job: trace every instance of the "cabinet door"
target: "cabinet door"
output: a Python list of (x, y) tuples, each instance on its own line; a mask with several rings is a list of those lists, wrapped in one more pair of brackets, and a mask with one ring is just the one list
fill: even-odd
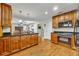
[(34, 44), (38, 44), (38, 34), (35, 34), (34, 37)]
[(27, 43), (26, 44), (28, 47), (32, 45), (30, 43), (31, 37), (30, 35), (26, 35), (26, 41)]
[(2, 27), (0, 27), (0, 38), (2, 35)]
[(19, 49), (20, 49), (20, 37), (18, 36), (14, 36), (12, 37), (11, 38), (11, 51), (15, 52), (16, 51)]
[(52, 22), (53, 29), (54, 28), (58, 28), (58, 24), (59, 18), (57, 15), (57, 17), (53, 17)]
[(8, 26), (11, 26), (12, 24), (12, 10), (10, 6), (8, 8)]
[(26, 35), (22, 35), (24, 36), (21, 36), (21, 48), (26, 48), (27, 45), (26, 44), (27, 42)]
[(7, 26), (7, 22), (8, 18), (7, 16), (8, 16), (7, 10), (7, 6), (3, 4), (2, 5), (2, 26)]
[(73, 24), (73, 28), (75, 25), (75, 23), (77, 19), (76, 11), (71, 12), (71, 13), (70, 17), (71, 15), (71, 20)]
[(70, 20), (70, 14), (69, 13), (65, 13), (65, 19), (63, 20), (68, 21)]
[(52, 28), (55, 28), (55, 18), (53, 16), (52, 21)]
[(3, 41), (1, 37), (0, 39), (0, 55), (2, 55), (3, 51)]
[(10, 53), (10, 37), (4, 37), (2, 38), (3, 42), (3, 53), (5, 54)]
[(64, 14), (63, 14), (59, 16), (59, 22), (64, 22), (65, 16)]
[(51, 42), (55, 43), (59, 43), (58, 42), (57, 34), (56, 33), (52, 33), (51, 36)]
[(30, 44), (33, 45), (34, 45), (35, 37), (35, 35), (31, 35)]
[(11, 26), (10, 23), (11, 25), (10, 21), (11, 23), (11, 18), (12, 14), (11, 16), (11, 10), (10, 12), (11, 8), (10, 6), (6, 4), (2, 4), (2, 26)]
[(0, 27), (1, 25), (1, 3), (0, 5)]

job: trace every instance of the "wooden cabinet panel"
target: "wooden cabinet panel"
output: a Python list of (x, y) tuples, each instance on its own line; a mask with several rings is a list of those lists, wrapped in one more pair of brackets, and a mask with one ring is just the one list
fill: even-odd
[(64, 22), (65, 16), (64, 14), (63, 14), (59, 16), (59, 22)]
[(27, 35), (26, 38), (27, 44), (25, 45), (30, 46), (31, 46), (30, 42), (31, 38), (31, 35)]
[(30, 44), (33, 45), (34, 43), (34, 39), (35, 39), (34, 35), (31, 35)]
[(4, 37), (3, 39), (2, 37), (3, 43), (3, 54), (11, 53), (10, 52), (10, 37)]
[(16, 51), (21, 48), (19, 47), (21, 46), (20, 43), (20, 37), (18, 36), (14, 36), (12, 37), (11, 38), (11, 51)]
[(0, 27), (0, 38), (2, 35), (2, 27)]
[(58, 28), (58, 25), (59, 17), (54, 17), (53, 16), (52, 21), (53, 28)]
[(51, 42), (56, 43), (58, 43), (58, 38), (56, 33), (51, 33)]
[(1, 37), (0, 39), (0, 55), (2, 55), (3, 51), (3, 41)]
[(34, 35), (34, 44), (38, 44), (38, 35), (36, 35), (38, 34)]
[(8, 11), (8, 26), (11, 26), (12, 24), (12, 11), (11, 6), (9, 6)]
[(65, 14), (64, 22), (67, 21), (71, 20), (68, 18), (70, 18), (69, 15), (70, 17), (69, 13), (65, 13), (64, 16)]
[(72, 12), (71, 13), (71, 20), (73, 24), (73, 28), (75, 25), (75, 23), (77, 19), (76, 11)]
[(27, 44), (27, 40), (26, 35), (22, 36), (21, 37), (21, 48), (26, 48)]
[(1, 26), (1, 3), (0, 5), (0, 28)]
[(2, 8), (1, 11), (2, 9), (2, 26), (11, 26), (11, 17), (12, 15), (11, 10), (11, 6), (6, 4), (1, 4)]

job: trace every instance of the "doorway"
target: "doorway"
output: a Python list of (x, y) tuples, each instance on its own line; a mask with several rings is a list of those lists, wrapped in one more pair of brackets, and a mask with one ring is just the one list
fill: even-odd
[(43, 24), (38, 24), (37, 27), (37, 31), (39, 35), (40, 39), (40, 40), (44, 40), (44, 28)]

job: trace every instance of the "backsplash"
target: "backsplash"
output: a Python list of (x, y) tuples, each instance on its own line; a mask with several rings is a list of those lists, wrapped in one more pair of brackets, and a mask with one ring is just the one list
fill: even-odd
[(10, 32), (10, 27), (3, 27), (3, 33), (8, 32)]
[(53, 27), (53, 31), (57, 31), (68, 32), (73, 32), (74, 30), (74, 28), (60, 28), (54, 29)]

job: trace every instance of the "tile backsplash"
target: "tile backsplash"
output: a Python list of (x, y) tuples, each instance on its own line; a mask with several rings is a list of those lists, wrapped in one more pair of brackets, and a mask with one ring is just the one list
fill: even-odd
[(10, 27), (3, 27), (3, 33), (8, 32), (10, 32)]

